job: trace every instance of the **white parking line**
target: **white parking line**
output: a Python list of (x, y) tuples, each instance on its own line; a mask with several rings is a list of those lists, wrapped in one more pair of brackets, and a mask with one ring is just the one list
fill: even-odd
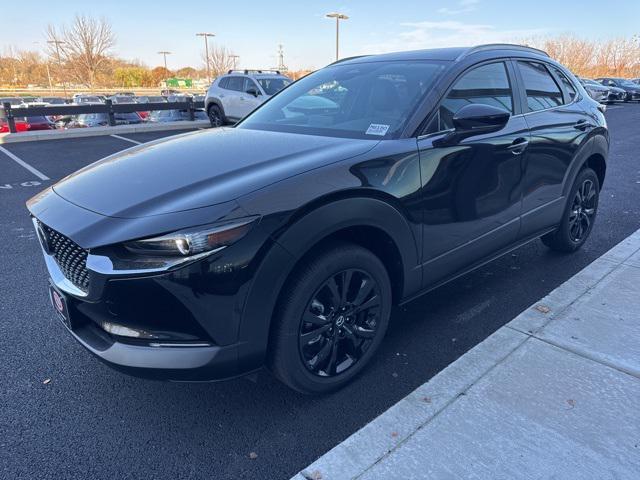
[(141, 142), (134, 140), (121, 136), (114, 134), (111, 135), (111, 137), (119, 139), (133, 143), (139, 145), (143, 143), (144, 142)]
[(49, 180), (51, 179), (38, 170), (25, 162), (21, 159), (5, 148), (0, 145), (0, 151), (6, 154), (10, 158), (23, 167), (32, 173), (36, 176), (41, 180)]

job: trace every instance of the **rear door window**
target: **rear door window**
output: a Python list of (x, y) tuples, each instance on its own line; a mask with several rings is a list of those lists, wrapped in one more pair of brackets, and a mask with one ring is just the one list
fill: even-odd
[(527, 98), (527, 104), (530, 111), (539, 111), (559, 106), (563, 104), (563, 100), (562, 91), (544, 64), (538, 62), (522, 61), (518, 61), (519, 68), (522, 76)]
[(562, 71), (557, 68), (553, 67), (554, 72), (560, 80), (564, 87), (569, 97), (567, 103), (573, 102), (577, 94), (575, 87), (573, 83)]
[(243, 91), (245, 77), (237, 76), (231, 76), (233, 77), (228, 77), (227, 89), (237, 91)]

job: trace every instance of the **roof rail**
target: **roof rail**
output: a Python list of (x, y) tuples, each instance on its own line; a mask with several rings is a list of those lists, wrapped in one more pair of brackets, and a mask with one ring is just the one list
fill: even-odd
[(467, 56), (471, 54), (483, 51), (496, 49), (517, 50), (526, 51), (543, 55), (543, 56), (550, 57), (548, 53), (540, 49), (532, 47), (521, 45), (512, 44), (504, 43), (496, 43), (494, 44), (487, 44), (475, 46), (467, 50), (459, 56), (458, 60)]
[(253, 73), (274, 73), (279, 75), (282, 73), (278, 70), (272, 69), (230, 69), (227, 74), (238, 73), (248, 74)]

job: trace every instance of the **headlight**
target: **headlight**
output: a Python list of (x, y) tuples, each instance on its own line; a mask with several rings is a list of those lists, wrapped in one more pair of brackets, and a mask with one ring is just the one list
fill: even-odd
[(236, 221), (192, 228), (153, 238), (143, 239), (124, 243), (124, 246), (129, 252), (157, 256), (178, 256), (187, 257), (229, 246), (245, 236), (259, 217), (246, 217)]

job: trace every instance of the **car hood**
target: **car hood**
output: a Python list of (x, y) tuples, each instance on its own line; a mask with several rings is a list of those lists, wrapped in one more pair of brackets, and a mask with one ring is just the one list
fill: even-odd
[(69, 202), (99, 214), (112, 217), (133, 218), (170, 213), (205, 207), (225, 202), (288, 177), (328, 164), (365, 153), (377, 144), (378, 140), (362, 140), (229, 128), (221, 128), (212, 130), (188, 133), (168, 140), (160, 140), (117, 153), (80, 170), (53, 186), (54, 191)]

